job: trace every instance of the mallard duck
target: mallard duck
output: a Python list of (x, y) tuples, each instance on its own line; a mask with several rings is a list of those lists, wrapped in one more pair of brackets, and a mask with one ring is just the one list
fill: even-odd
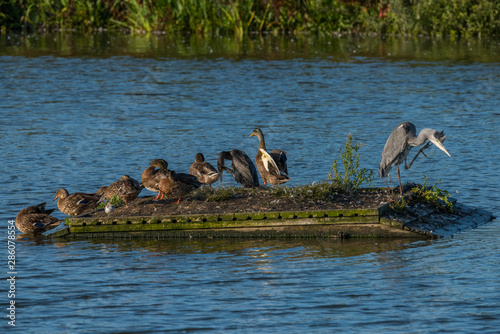
[(167, 177), (161, 179), (158, 185), (159, 188), (162, 193), (162, 199), (164, 194), (174, 196), (179, 198), (175, 204), (179, 203), (182, 197), (194, 190), (201, 187), (202, 183), (199, 182), (195, 176), (183, 173), (177, 173), (174, 171), (169, 171)]
[(158, 200), (161, 194), (157, 186), (161, 178), (166, 177), (168, 170), (168, 164), (165, 160), (161, 159), (155, 159), (150, 162), (150, 166), (142, 173), (141, 177), (141, 181), (145, 188), (153, 192), (159, 192), (155, 200)]
[(97, 191), (97, 194), (102, 195), (107, 200), (109, 200), (115, 195), (122, 200), (125, 201), (126, 207), (129, 209), (128, 202), (133, 200), (137, 198), (143, 187), (139, 182), (132, 178), (127, 175), (125, 175), (120, 178), (120, 180), (112, 183), (111, 185), (102, 187)]
[[(274, 160), (272, 155), (269, 154), (266, 149), (264, 136), (260, 128), (256, 128), (249, 137), (256, 136), (259, 140), (259, 149), (255, 159), (256, 164), (265, 186), (268, 182), (274, 186), (284, 183), (290, 180), (287, 173), (285, 175), (283, 170), (278, 167), (278, 163), (282, 165), (281, 159), (282, 155), (277, 153), (275, 156), (278, 161)], [(286, 154), (285, 156), (285, 164), (286, 162)], [(285, 153), (284, 151), (277, 151)]]
[(286, 152), (278, 149), (273, 149), (271, 153), (270, 154), (273, 159), (276, 163), (281, 173), (286, 175), (288, 178), (287, 159)]
[[(258, 187), (259, 185), (257, 170), (253, 162), (244, 151), (238, 149), (234, 149), (231, 151), (224, 151), (219, 154), (218, 160), (217, 164), (220, 175), (221, 182), (223, 171), (225, 170), (232, 174), (235, 181), (239, 183), (244, 187), (249, 188)], [(225, 160), (231, 160), (232, 162), (231, 169), (225, 166)]]
[(49, 215), (55, 210), (53, 209), (49, 210), (45, 210), (46, 203), (42, 203), (35, 206), (30, 206), (20, 211), (17, 216), (15, 222), (16, 228), (23, 233), (28, 234), (40, 234), (44, 232), (52, 229), (58, 226), (61, 222), (63, 221)]
[(197, 178), (199, 182), (206, 185), (207, 183), (211, 188), (211, 184), (215, 182), (219, 179), (219, 173), (215, 167), (205, 161), (204, 157), (202, 153), (197, 153), (195, 157), (195, 162), (190, 166), (189, 173)]
[(61, 188), (56, 191), (55, 197), (53, 201), (58, 200), (57, 205), (60, 211), (65, 214), (72, 216), (80, 215), (89, 212), (94, 211), (97, 207), (99, 205), (100, 197), (99, 195), (90, 193), (81, 193), (79, 192), (71, 194), (64, 188)]

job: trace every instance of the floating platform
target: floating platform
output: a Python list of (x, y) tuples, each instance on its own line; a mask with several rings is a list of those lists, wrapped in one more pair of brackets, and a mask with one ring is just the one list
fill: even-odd
[(65, 227), (49, 235), (52, 238), (76, 239), (99, 238), (145, 238), (156, 239), (179, 238), (362, 238), (414, 238), (423, 239), (447, 237), (455, 233), (482, 225), (495, 218), (490, 212), (457, 204), (456, 200), (452, 212), (428, 205), (418, 204), (399, 213), (390, 209), (390, 204), (385, 204), (374, 208), (290, 211), (246, 212), (215, 214), (195, 214), (158, 216), (96, 217), (83, 216), (68, 218), (65, 223)]

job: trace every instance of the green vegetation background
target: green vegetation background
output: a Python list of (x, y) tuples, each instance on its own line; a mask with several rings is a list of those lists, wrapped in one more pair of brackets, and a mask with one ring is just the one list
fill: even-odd
[(132, 0), (128, 1), (110, 0), (0, 0), (0, 28), (2, 32), (18, 31), (35, 32), (40, 31), (73, 30), (84, 32), (107, 30), (138, 32), (184, 32), (206, 34), (222, 34), (233, 33), (239, 35), (255, 32), (290, 32), (353, 33), (366, 32), (388, 34), (444, 36), (500, 36), (500, 0), (363, 0), (358, 1), (346, 0), (166, 0)]

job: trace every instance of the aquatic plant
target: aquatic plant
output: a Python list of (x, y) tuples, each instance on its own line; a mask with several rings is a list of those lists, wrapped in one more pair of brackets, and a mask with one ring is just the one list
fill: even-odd
[(425, 180), (422, 186), (412, 188), (412, 201), (422, 202), (429, 203), (441, 209), (447, 209), (451, 212), (453, 212), (453, 203), (449, 201), (449, 197), (451, 197), (448, 191), (440, 189), (436, 186), (443, 181), (439, 180), (436, 184), (427, 188), (426, 184), (428, 180), (427, 176), (424, 176)]
[(132, 0), (128, 1), (108, 0), (58, 0), (54, 1), (42, 0), (12, 0), (0, 2), (0, 27), (2, 31), (19, 30), (28, 31), (69, 30), (90, 31), (103, 29), (141, 32), (164, 31), (175, 31), (210, 34), (233, 33), (240, 36), (252, 32), (298, 32), (302, 31), (330, 33), (374, 32), (386, 34), (426, 35), (435, 36), (475, 36), (500, 35), (500, 2), (493, 0), (362, 0), (355, 1), (323, 0), (281, 1), (275, 0), (235, 0), (221, 1), (199, 0)]
[(349, 134), (346, 141), (345, 150), (340, 149), (340, 154), (342, 159), (342, 163), (344, 172), (342, 173), (339, 169), (337, 158), (335, 159), (332, 167), (328, 175), (328, 181), (335, 184), (345, 191), (350, 192), (357, 190), (364, 183), (370, 184), (374, 171), (363, 168), (360, 168), (360, 155), (357, 151), (363, 146), (360, 143), (353, 145), (352, 140), (352, 136)]

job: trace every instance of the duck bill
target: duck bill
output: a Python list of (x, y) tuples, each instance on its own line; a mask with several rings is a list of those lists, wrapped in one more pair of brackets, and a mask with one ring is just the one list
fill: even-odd
[(60, 196), (56, 196), (53, 200), (54, 201), (58, 199), (59, 197)]
[(437, 139), (430, 139), (431, 142), (444, 152), (450, 157), (451, 157), (451, 156), (442, 143)]
[(255, 133), (252, 133), (249, 137), (255, 136)]

